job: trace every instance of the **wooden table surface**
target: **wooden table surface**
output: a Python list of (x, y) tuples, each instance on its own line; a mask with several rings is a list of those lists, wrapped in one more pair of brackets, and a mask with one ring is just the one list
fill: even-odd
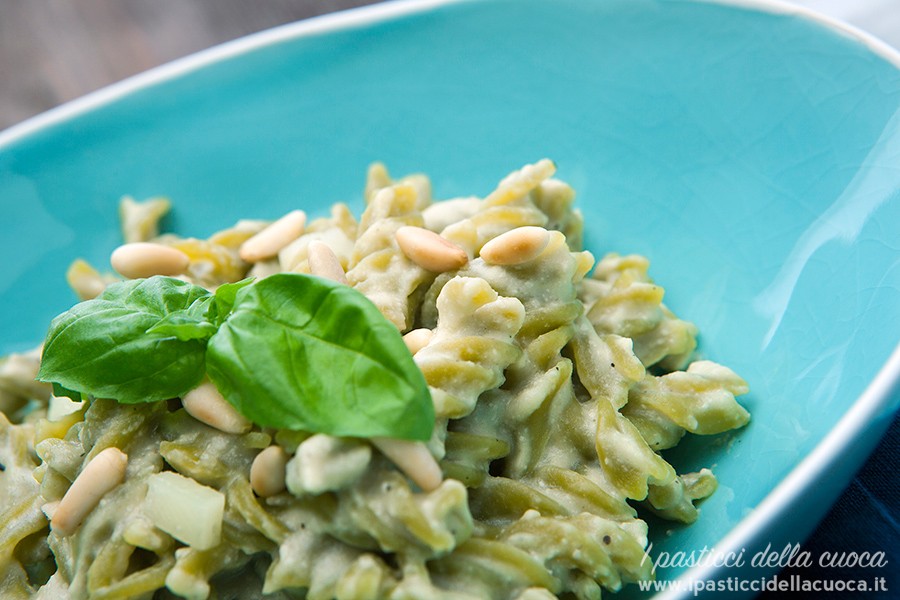
[[(327, 12), (373, 3), (367, 0), (0, 0), (0, 130), (63, 102), (168, 61), (259, 30)], [(898, 538), (898, 500), (895, 493), (878, 498), (869, 491), (880, 478), (896, 476), (900, 420), (896, 420), (887, 438), (804, 548), (830, 550), (836, 536), (857, 524), (861, 509), (882, 516), (893, 547), (892, 566), (896, 569)], [(794, 0), (798, 4), (841, 19), (876, 36), (896, 48), (900, 48), (900, 0)], [(840, 542), (854, 546), (867, 543), (865, 535)], [(811, 577), (820, 573), (800, 571), (800, 576)], [(853, 548), (858, 551), (876, 548)]]

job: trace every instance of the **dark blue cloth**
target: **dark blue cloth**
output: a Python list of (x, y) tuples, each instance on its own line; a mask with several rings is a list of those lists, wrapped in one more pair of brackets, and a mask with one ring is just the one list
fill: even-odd
[[(846, 552), (883, 552), (888, 564), (880, 568), (860, 568), (788, 567), (779, 574), (780, 579), (794, 575), (805, 580), (855, 581), (866, 580), (871, 587), (877, 578), (883, 578), (887, 590), (876, 593), (852, 593), (848, 591), (838, 591), (798, 594), (799, 597), (834, 599), (850, 598), (900, 599), (900, 414), (894, 420), (883, 440), (828, 514), (803, 547), (816, 560), (825, 553)], [(765, 600), (784, 597), (777, 593), (764, 593), (758, 597)]]

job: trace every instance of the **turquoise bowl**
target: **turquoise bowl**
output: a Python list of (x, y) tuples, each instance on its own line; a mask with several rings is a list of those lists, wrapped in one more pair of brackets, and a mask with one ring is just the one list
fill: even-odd
[[(176, 205), (167, 229), (203, 237), (241, 217), (272, 218), (298, 206), (317, 214), (339, 199), (360, 207), (363, 175), (369, 162), (382, 159), (396, 173), (422, 171), (432, 175), (438, 197), (487, 193), (502, 174), (541, 157), (552, 157), (579, 194), (590, 250), (645, 253), (672, 309), (700, 326), (702, 355), (732, 367), (749, 381), (753, 391), (742, 400), (754, 416), (750, 426), (731, 435), (687, 440), (671, 458), (683, 470), (711, 464), (722, 483), (693, 527), (658, 526), (653, 551), (752, 551), (802, 540), (816, 524), (885, 428), (898, 403), (900, 303), (900, 56), (859, 33), (776, 3), (661, 0), (393, 2), (289, 25), (222, 46), (144, 74), (0, 133), (0, 354), (39, 344), (50, 318), (74, 302), (64, 280), (65, 267), (78, 256), (103, 266), (119, 241), (116, 208), (119, 197), (168, 195)], [(733, 569), (704, 564), (691, 569), (660, 569), (659, 577), (693, 581), (735, 576)]]

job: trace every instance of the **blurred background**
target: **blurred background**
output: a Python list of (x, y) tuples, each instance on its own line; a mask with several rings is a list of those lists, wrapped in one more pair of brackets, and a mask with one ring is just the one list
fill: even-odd
[[(0, 0), (0, 130), (62, 103), (165, 62), (253, 32), (329, 12), (375, 3), (369, 0), (85, 0)], [(832, 550), (886, 552), (890, 562), (888, 582), (893, 589), (877, 598), (900, 597), (900, 568), (900, 479), (896, 475), (900, 461), (900, 419), (895, 421), (888, 435), (804, 548), (816, 556)], [(792, 2), (844, 21), (900, 49), (900, 3), (896, 0), (796, 0)], [(876, 575), (814, 568), (789, 570), (781, 575), (797, 574), (807, 579)], [(842, 595), (816, 594), (818, 598), (838, 597)]]

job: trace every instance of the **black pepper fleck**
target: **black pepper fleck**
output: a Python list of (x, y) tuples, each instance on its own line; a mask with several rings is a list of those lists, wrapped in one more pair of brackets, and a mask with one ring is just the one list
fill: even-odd
[(604, 544), (609, 545), (611, 542), (611, 537), (608, 535), (604, 535), (604, 536), (602, 539)]

